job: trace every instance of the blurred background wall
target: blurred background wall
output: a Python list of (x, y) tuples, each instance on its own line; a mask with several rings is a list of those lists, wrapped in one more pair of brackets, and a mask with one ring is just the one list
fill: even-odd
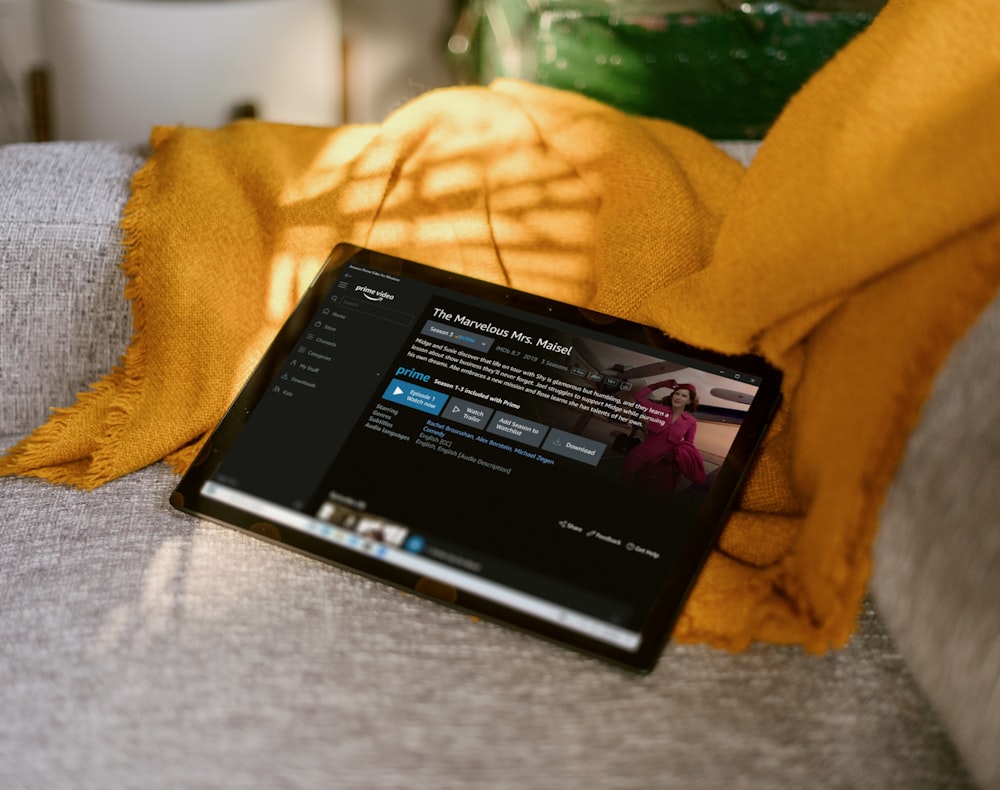
[(377, 122), (396, 107), (425, 90), (449, 84), (452, 79), (445, 56), (447, 39), (454, 23), (456, 0), (134, 0), (0, 0), (0, 143), (34, 139), (96, 139), (145, 140), (152, 125), (182, 123), (213, 128), (235, 117), (252, 116), (279, 122), (328, 125), (344, 122)]

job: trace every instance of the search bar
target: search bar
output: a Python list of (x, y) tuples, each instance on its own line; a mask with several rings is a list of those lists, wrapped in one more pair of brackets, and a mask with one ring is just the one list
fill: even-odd
[(342, 298), (339, 303), (342, 308), (355, 310), (379, 319), (403, 326), (410, 326), (416, 317), (411, 314), (378, 304), (351, 298)]

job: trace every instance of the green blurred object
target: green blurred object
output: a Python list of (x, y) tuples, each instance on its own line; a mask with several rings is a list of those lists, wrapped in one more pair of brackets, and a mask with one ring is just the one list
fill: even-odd
[(886, 0), (818, 0), (814, 2), (738, 2), (719, 0), (467, 0), (449, 46), (469, 81), (485, 84), (497, 76), (514, 77), (557, 88), (574, 90), (632, 113), (676, 121), (714, 139), (760, 139), (801, 84), (874, 19)]

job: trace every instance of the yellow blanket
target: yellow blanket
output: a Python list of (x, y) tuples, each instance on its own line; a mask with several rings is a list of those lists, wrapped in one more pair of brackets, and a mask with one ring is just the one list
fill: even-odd
[(654, 324), (689, 342), (733, 352), (760, 350), (786, 372), (786, 400), (740, 503), (690, 600), (674, 636), (739, 649), (756, 639), (827, 649), (847, 640), (865, 587), (879, 506), (934, 374), (951, 346), (991, 297), (1000, 279), (1000, 15), (993, 0), (944, 3), (897, 0), (790, 103), (746, 172), (705, 139), (668, 123), (629, 117), (578, 96), (514, 82), (441, 91), (417, 99), (378, 126), (317, 129), (243, 122), (215, 131), (157, 128), (152, 157), (136, 177), (123, 224), (135, 336), (122, 365), (0, 460), (0, 474), (26, 474), (89, 488), (166, 457), (182, 469), (197, 442), (214, 423), (330, 248), (346, 240)]

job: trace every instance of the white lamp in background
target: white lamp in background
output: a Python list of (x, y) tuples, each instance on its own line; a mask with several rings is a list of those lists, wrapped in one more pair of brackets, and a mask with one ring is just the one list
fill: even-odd
[(60, 139), (146, 140), (151, 126), (180, 124), (213, 128), (228, 122), (239, 105), (252, 104), (264, 120), (309, 125), (332, 125), (341, 122), (342, 95), (340, 14), (338, 0), (43, 0), (45, 38), (50, 67), (55, 136)]

